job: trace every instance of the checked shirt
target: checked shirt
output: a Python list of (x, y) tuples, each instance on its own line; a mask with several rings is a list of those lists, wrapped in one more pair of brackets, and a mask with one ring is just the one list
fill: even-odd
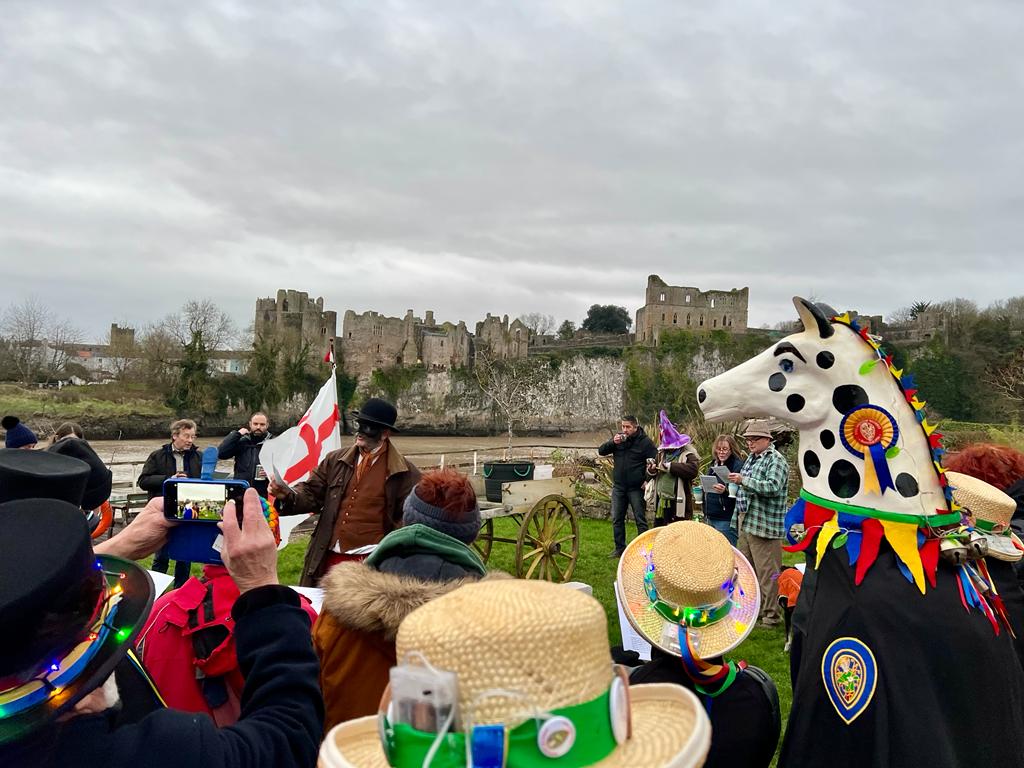
[(784, 537), (784, 520), (788, 509), (787, 498), (789, 467), (785, 457), (771, 446), (758, 455), (750, 454), (739, 473), (745, 478), (738, 493), (737, 512), (741, 521), (741, 529), (749, 534), (763, 538), (780, 539)]

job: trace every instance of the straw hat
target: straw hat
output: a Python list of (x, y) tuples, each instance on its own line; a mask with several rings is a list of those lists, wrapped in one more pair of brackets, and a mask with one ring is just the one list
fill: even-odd
[[(452, 731), (443, 740), (449, 758), (464, 754), (466, 733), (480, 734), (482, 726), (504, 725), (508, 768), (542, 761), (554, 742), (567, 751), (559, 764), (608, 767), (702, 766), (710, 745), (710, 723), (696, 696), (680, 686), (663, 684), (628, 687), (611, 663), (604, 610), (596, 600), (581, 592), (545, 582), (511, 580), (466, 585), (430, 602), (410, 614), (400, 626), (395, 645), (399, 661), (421, 656), (431, 667), (457, 675), (457, 715)], [(320, 768), (387, 768), (382, 738), (394, 724), (386, 725), (383, 717), (366, 717), (340, 724), (329, 732), (320, 752)], [(550, 725), (564, 738), (541, 744)], [(595, 755), (594, 744), (607, 745)]]
[[(684, 521), (648, 531), (635, 538), (627, 547), (618, 565), (617, 588), (628, 621), (650, 643), (668, 653), (680, 656), (679, 625), (685, 622), (695, 651), (705, 660), (720, 656), (739, 645), (754, 628), (760, 608), (760, 592), (754, 570), (742, 554), (730, 545), (724, 535), (708, 525), (694, 521)], [(670, 618), (674, 608), (679, 609), (679, 619)], [(657, 605), (648, 589), (652, 581)], [(653, 566), (652, 577), (645, 578)]]
[(1016, 503), (1014, 499), (990, 484), (969, 475), (953, 471), (946, 471), (945, 475), (953, 491), (954, 501), (974, 516), (977, 532), (985, 537), (988, 544), (990, 557), (1009, 562), (1019, 561), (1024, 553), (1024, 546), (1010, 528), (1010, 521), (1016, 510)]

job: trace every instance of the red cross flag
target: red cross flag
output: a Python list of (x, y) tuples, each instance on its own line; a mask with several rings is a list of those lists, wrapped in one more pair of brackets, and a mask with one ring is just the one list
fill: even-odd
[(334, 371), (320, 390), (315, 399), (297, 425), (285, 431), (275, 438), (265, 441), (260, 453), (260, 462), (267, 472), (279, 482), (294, 485), (308, 478), (310, 473), (328, 453), (341, 447), (340, 416), (337, 400), (336, 377)]

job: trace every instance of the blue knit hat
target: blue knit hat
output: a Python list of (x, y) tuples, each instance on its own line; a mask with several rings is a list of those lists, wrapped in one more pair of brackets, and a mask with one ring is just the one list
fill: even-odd
[(422, 524), (448, 535), (467, 544), (471, 543), (476, 539), (480, 529), (481, 521), (478, 504), (474, 503), (472, 508), (457, 512), (434, 506), (422, 500), (414, 488), (405, 499), (403, 506), (403, 523), (407, 525)]
[(27, 426), (20, 422), (18, 417), (9, 415), (2, 418), (0, 424), (6, 432), (5, 437), (5, 447), (13, 449), (21, 448), (38, 443), (37, 437)]

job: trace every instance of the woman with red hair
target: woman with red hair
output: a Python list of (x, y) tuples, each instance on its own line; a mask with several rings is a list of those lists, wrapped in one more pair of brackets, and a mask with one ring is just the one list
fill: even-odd
[[(944, 469), (962, 473), (986, 482), (1013, 498), (1017, 506), (1011, 522), (1011, 527), (1018, 537), (1024, 535), (1024, 453), (1009, 446), (989, 443), (975, 443), (945, 458)], [(1024, 559), (1013, 564), (989, 556), (986, 561), (996, 589), (1005, 604), (1016, 637), (1015, 644), (1019, 659), (1024, 667), (1024, 563)]]

